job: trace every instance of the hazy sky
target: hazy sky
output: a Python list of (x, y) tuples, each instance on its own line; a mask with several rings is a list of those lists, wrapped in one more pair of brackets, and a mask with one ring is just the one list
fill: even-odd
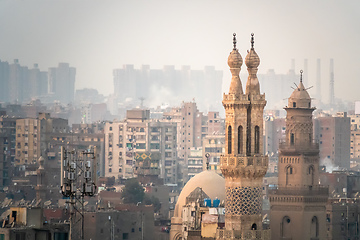
[[(113, 83), (112, 70), (126, 64), (134, 64), (136, 68), (148, 63), (153, 68), (160, 68), (164, 65), (174, 65), (178, 69), (183, 65), (191, 65), (193, 69), (202, 69), (206, 65), (213, 65), (220, 70), (224, 70), (224, 91), (228, 91), (230, 76), (227, 64), (227, 58), (232, 48), (232, 33), (236, 31), (238, 38), (238, 48), (244, 59), (249, 48), (250, 33), (255, 32), (255, 48), (262, 61), (258, 71), (263, 74), (269, 69), (275, 69), (275, 73), (286, 73), (291, 65), (291, 59), (295, 59), (297, 73), (303, 66), (303, 59), (308, 58), (309, 70), (308, 77), (311, 84), (315, 84), (316, 58), (322, 58), (322, 91), (326, 99), (328, 94), (329, 59), (334, 57), (335, 71), (335, 95), (346, 100), (359, 100), (360, 80), (360, 0), (328, 0), (240, 1), (206, 1), (194, 0), (190, 1), (152, 0), (136, 1), (102, 0), (0, 0), (0, 60), (12, 62), (15, 58), (19, 59), (21, 65), (32, 67), (33, 63), (39, 63), (40, 70), (46, 70), (50, 67), (57, 66), (59, 62), (68, 62), (77, 69), (76, 88), (96, 88), (102, 93), (107, 95), (113, 92)], [(242, 71), (246, 71), (244, 65)]]

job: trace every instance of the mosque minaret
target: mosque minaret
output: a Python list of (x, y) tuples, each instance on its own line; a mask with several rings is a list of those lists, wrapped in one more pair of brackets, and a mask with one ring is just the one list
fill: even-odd
[(229, 93), (223, 95), (223, 105), (225, 109), (226, 119), (226, 140), (225, 153), (221, 158), (221, 171), (225, 178), (225, 190), (226, 194), (225, 209), (225, 229), (218, 229), (217, 235), (217, 239), (233, 239), (237, 238), (246, 239), (269, 239), (269, 230), (262, 230), (262, 186), (263, 178), (266, 173), (268, 165), (268, 157), (263, 155), (263, 140), (262, 136), (263, 128), (263, 111), (266, 104), (265, 95), (260, 93), (260, 88), (257, 76), (258, 67), (260, 63), (260, 59), (254, 49), (254, 34), (251, 35), (251, 47), (245, 59), (245, 63), (249, 74), (246, 85), (245, 94), (242, 88), (242, 84), (239, 75), (243, 61), (241, 56), (236, 47), (236, 34), (234, 34), (233, 41), (234, 47), (228, 58), (228, 63), (232, 76)]
[(271, 239), (288, 239), (297, 240), (310, 239), (319, 240), (326, 239), (326, 205), (328, 198), (328, 187), (319, 185), (319, 144), (313, 141), (313, 128), (312, 113), (315, 109), (311, 104), (311, 98), (303, 84), (301, 71), (300, 82), (294, 90), (288, 100), (288, 105), (284, 108), (287, 112), (286, 121), (286, 140), (279, 145), (278, 176), (278, 187), (271, 191), (269, 198), (271, 206), (270, 216), (271, 215), (270, 227), (271, 229)]

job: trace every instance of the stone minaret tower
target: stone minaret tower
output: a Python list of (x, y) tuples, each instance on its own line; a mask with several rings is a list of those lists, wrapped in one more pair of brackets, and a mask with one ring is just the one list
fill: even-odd
[(230, 239), (242, 237), (248, 239), (269, 239), (269, 230), (262, 230), (262, 186), (263, 178), (266, 173), (268, 164), (267, 156), (263, 156), (263, 110), (266, 104), (265, 94), (260, 94), (260, 88), (257, 73), (260, 60), (254, 49), (254, 38), (252, 33), (251, 42), (251, 48), (245, 59), (245, 63), (248, 69), (249, 75), (246, 85), (246, 93), (243, 92), (242, 85), (239, 75), (243, 61), (241, 56), (236, 48), (236, 36), (234, 33), (234, 47), (228, 59), (228, 63), (232, 76), (229, 93), (223, 95), (223, 104), (226, 114), (226, 140), (225, 155), (221, 156), (221, 170), (225, 178), (226, 183), (225, 224), (225, 229), (219, 229), (217, 233), (217, 239)]
[(328, 196), (328, 188), (319, 185), (319, 145), (313, 141), (313, 133), (312, 112), (316, 109), (311, 104), (311, 99), (302, 82), (302, 70), (301, 73), (300, 83), (293, 92), (288, 100), (288, 105), (285, 109), (287, 113), (286, 122), (286, 137), (285, 142), (279, 144), (278, 177), (278, 187), (270, 192), (271, 214), (270, 227), (273, 240), (282, 239), (302, 240), (305, 239), (325, 239), (326, 235), (326, 204)]
[(41, 155), (38, 161), (39, 165), (39, 167), (37, 170), (37, 186), (35, 187), (36, 191), (36, 199), (37, 201), (41, 200), (42, 201), (42, 205), (46, 200), (46, 193), (45, 172), (44, 163), (44, 159)]

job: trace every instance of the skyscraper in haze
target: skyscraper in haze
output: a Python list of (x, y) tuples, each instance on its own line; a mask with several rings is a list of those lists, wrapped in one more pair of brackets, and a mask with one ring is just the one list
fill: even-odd
[(161, 105), (164, 101), (168, 103), (175, 103), (183, 101), (190, 101), (196, 97), (196, 99), (201, 108), (212, 109), (219, 105), (221, 97), (222, 80), (222, 71), (217, 70), (212, 66), (205, 66), (203, 70), (193, 70), (188, 66), (183, 66), (178, 70), (172, 65), (166, 65), (161, 69), (151, 69), (149, 65), (142, 65), (139, 69), (135, 69), (133, 65), (124, 65), (123, 68), (113, 69), (114, 83), (114, 94), (120, 102), (127, 100), (134, 100), (139, 101), (140, 98), (145, 98), (145, 103), (152, 106)]
[(320, 102), (322, 101), (321, 94), (321, 59), (317, 59), (316, 77), (316, 97)]
[(70, 103), (74, 101), (75, 81), (76, 70), (74, 67), (70, 67), (68, 63), (59, 63), (58, 67), (49, 68), (48, 74), (49, 88), (49, 93), (53, 93), (53, 99), (61, 102), (65, 104)]

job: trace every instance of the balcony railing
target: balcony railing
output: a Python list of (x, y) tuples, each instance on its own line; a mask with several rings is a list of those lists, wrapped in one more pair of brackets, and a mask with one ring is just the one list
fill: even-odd
[(228, 166), (234, 167), (241, 166), (239, 167), (252, 166), (258, 166), (267, 167), (268, 165), (268, 158), (265, 156), (251, 156), (253, 157), (246, 156), (248, 157), (240, 156), (226, 156), (222, 155), (221, 157), (220, 155), (220, 160), (221, 166), (225, 167)]
[(257, 239), (270, 240), (271, 238), (271, 233), (269, 229), (265, 230), (255, 230), (239, 231), (233, 230), (217, 229), (216, 235), (216, 239), (224, 240), (227, 239), (248, 239), (246, 240), (253, 239)]
[(293, 152), (298, 151), (319, 151), (319, 143), (317, 142), (312, 142), (298, 143), (294, 143), (292, 144), (288, 142), (282, 141), (280, 142), (279, 143), (279, 150), (282, 151), (289, 151)]
[(329, 192), (329, 190), (327, 186), (304, 186), (294, 187), (296, 186), (290, 187), (285, 187), (271, 186), (273, 187), (269, 187), (269, 194), (274, 195), (287, 195), (306, 196), (328, 196)]

